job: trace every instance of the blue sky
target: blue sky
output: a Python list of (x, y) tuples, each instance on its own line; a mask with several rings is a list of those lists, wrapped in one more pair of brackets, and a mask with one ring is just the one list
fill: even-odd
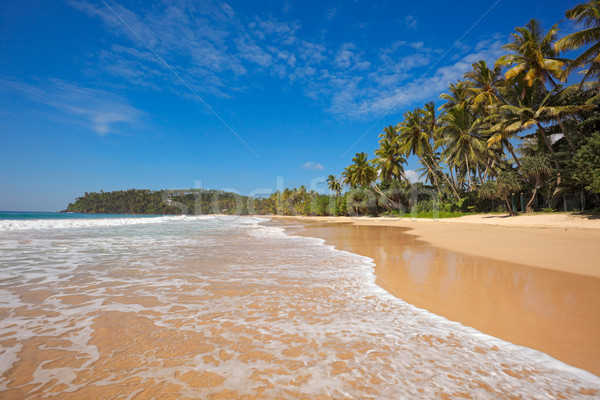
[[(321, 177), (340, 174), (356, 152), (364, 151), (372, 155), (383, 127), (399, 122), (403, 112), (432, 100), (439, 102), (438, 95), (481, 58), (493, 63), (516, 26), (522, 26), (532, 17), (538, 18), (546, 30), (564, 17), (564, 11), (579, 2), (566, 0), (500, 0), (411, 2), (399, 1), (189, 1), (2, 0), (0, 12), (0, 210), (59, 210), (85, 191), (198, 187), (235, 190), (243, 194), (276, 190), (278, 180), (288, 187), (303, 185), (324, 189)], [(410, 158), (407, 170), (419, 168), (417, 160)], [(564, 34), (574, 30), (570, 23), (561, 23)]]

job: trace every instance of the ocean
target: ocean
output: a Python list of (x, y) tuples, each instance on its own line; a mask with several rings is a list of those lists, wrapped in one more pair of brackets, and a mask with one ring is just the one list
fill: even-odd
[(560, 362), (543, 353), (508, 343), (415, 307), (395, 297), (375, 284), (372, 260), (325, 245), (321, 239), (294, 236), (265, 218), (206, 216), (114, 216), (41, 213), (35, 214), (2, 213), (0, 217), (0, 398), (291, 398), (403, 399), (457, 397), (488, 398), (596, 398), (600, 393), (600, 378)]

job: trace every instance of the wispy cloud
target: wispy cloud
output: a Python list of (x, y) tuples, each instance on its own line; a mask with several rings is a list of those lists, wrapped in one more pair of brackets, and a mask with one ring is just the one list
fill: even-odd
[(322, 164), (314, 162), (306, 162), (303, 166), (304, 169), (315, 170), (324, 170), (324, 166)]
[(482, 59), (492, 63), (503, 53), (501, 47), (504, 41), (499, 39), (481, 41), (475, 46), (476, 50), (460, 57), (451, 64), (440, 67), (429, 75), (417, 80), (410, 71), (415, 68), (427, 66), (431, 62), (428, 53), (417, 53), (400, 59), (397, 64), (381, 66), (377, 71), (361, 79), (349, 76), (343, 77), (339, 76), (331, 80), (330, 94), (332, 99), (330, 111), (337, 114), (345, 114), (352, 113), (359, 116), (365, 116), (383, 113), (392, 110), (402, 109), (408, 105), (434, 97), (446, 90), (449, 83), (462, 78), (475, 62)]
[(415, 16), (411, 15), (406, 15), (403, 20), (404, 25), (408, 28), (411, 29), (417, 29), (417, 20)]
[(0, 80), (0, 86), (4, 91), (17, 93), (36, 103), (49, 107), (55, 112), (61, 112), (62, 116), (75, 123), (82, 125), (100, 135), (117, 132), (117, 126), (122, 124), (131, 125), (139, 125), (145, 113), (131, 105), (128, 101), (121, 97), (105, 91), (77, 86), (58, 80), (54, 80), (43, 84), (33, 85), (13, 80)]
[(421, 177), (419, 173), (415, 170), (405, 170), (405, 175), (406, 177), (411, 183), (424, 182), (424, 177)]
[[(188, 85), (198, 92), (227, 98), (242, 90), (249, 90), (249, 82), (261, 82), (257, 78), (268, 76), (276, 77), (301, 88), (306, 96), (312, 99), (329, 113), (343, 117), (364, 118), (401, 109), (412, 103), (436, 96), (452, 81), (459, 79), (472, 63), (482, 59), (491, 61), (500, 54), (500, 40), (481, 42), (474, 46), (453, 46), (453, 51), (448, 58), (419, 81), (414, 81), (431, 65), (437, 64), (443, 50), (431, 47), (420, 41), (397, 41), (379, 48), (362, 48), (356, 43), (333, 44), (308, 40), (301, 35), (302, 30), (299, 21), (282, 21), (269, 16), (247, 18), (225, 3), (204, 2), (201, 6), (182, 1), (175, 4), (142, 9), (137, 14), (123, 6), (110, 2), (110, 6), (158, 55), (166, 60)], [(98, 62), (105, 72), (128, 83), (164, 90), (180, 91), (171, 76), (149, 51), (101, 4), (69, 0), (72, 6), (91, 17), (100, 19), (107, 29), (114, 34), (116, 42), (97, 55)], [(414, 30), (417, 26), (417, 18), (408, 14), (400, 21), (407, 27)]]

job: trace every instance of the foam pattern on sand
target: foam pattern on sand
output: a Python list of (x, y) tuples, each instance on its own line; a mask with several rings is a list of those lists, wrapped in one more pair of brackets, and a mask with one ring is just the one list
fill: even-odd
[(327, 246), (319, 239), (286, 236), (281, 228), (259, 225), (255, 218), (169, 218), (160, 223), (56, 228), (52, 231), (11, 231), (0, 235), (0, 397), (89, 398), (429, 398), (452, 397), (592, 398), (600, 395), (600, 379), (555, 360), (542, 353), (503, 342), (404, 303), (375, 285), (371, 260)]

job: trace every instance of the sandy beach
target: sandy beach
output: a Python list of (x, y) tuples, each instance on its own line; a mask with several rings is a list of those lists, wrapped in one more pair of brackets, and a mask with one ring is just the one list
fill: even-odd
[(412, 304), (510, 342), (543, 351), (562, 361), (600, 375), (600, 343), (597, 339), (600, 326), (600, 220), (570, 214), (523, 216), (508, 218), (497, 215), (478, 215), (439, 220), (359, 217), (273, 217), (291, 224), (302, 223), (305, 229), (297, 234), (322, 238), (337, 248), (374, 258), (379, 285), (396, 296)]
[[(153, 218), (73, 219), (10, 222), (10, 230), (0, 231), (0, 252), (4, 257), (0, 277), (0, 398), (80, 399), (85, 398), (317, 399), (512, 398), (597, 398), (600, 388), (598, 373), (598, 278), (498, 261), (451, 251), (428, 244), (404, 227), (301, 221), (270, 221), (265, 218), (212, 216), (164, 217)], [(322, 237), (343, 252), (314, 237)]]

